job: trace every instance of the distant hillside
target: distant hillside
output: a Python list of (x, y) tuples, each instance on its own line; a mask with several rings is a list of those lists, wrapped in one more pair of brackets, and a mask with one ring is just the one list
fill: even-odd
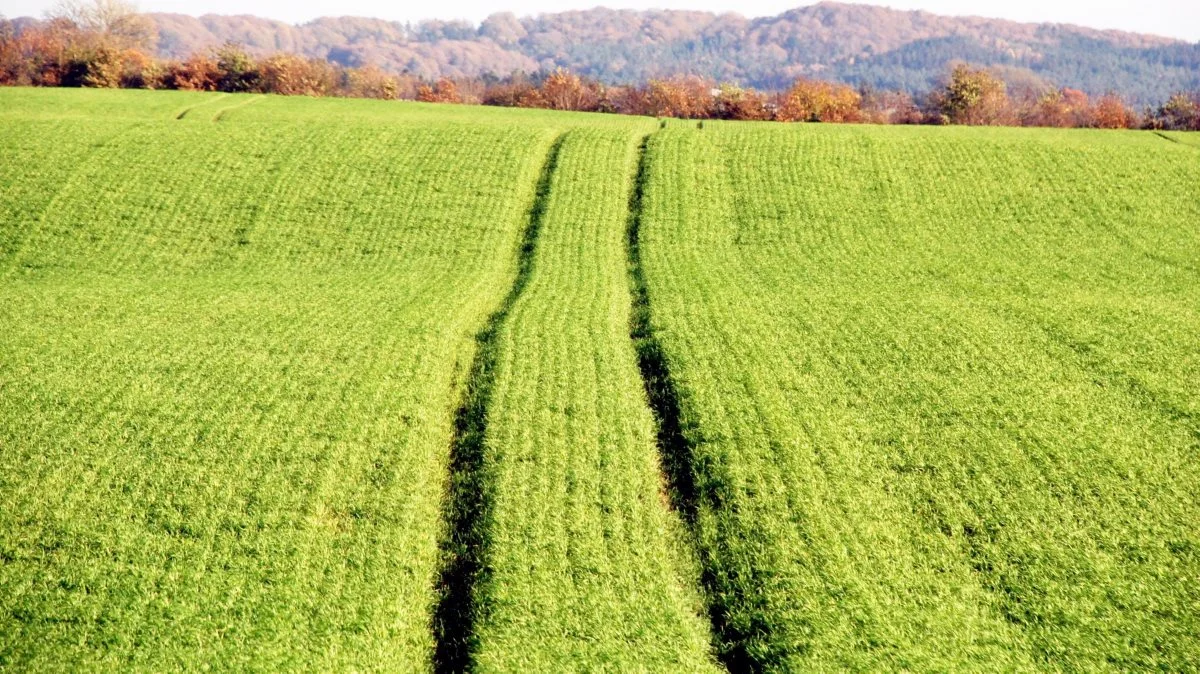
[(660, 75), (692, 73), (768, 89), (779, 88), (801, 75), (917, 91), (929, 88), (954, 60), (1006, 67), (1010, 73), (1079, 88), (1096, 95), (1115, 89), (1136, 102), (1160, 101), (1176, 90), (1200, 88), (1200, 46), (1162, 37), (1053, 24), (1029, 24), (985, 18), (953, 17), (859, 5), (823, 3), (753, 20), (738, 15), (685, 11), (640, 11), (597, 9), (519, 18), (509, 13), (494, 14), (480, 25), (435, 21), (412, 25), (365, 18), (323, 18), (298, 26), (251, 16), (154, 14), (163, 56), (181, 56), (229, 41), (241, 42), (255, 52), (291, 51), (350, 65), (372, 63), (397, 72), (408, 72), (427, 77), (535, 72), (561, 66), (610, 82), (632, 82)]

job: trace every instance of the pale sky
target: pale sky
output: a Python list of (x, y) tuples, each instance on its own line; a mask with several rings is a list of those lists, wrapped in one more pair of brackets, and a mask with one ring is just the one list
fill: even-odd
[[(812, 4), (810, 0), (528, 0), (438, 0), (434, 2), (415, 2), (403, 0), (254, 0), (139, 0), (142, 10), (193, 14), (251, 14), (296, 23), (323, 16), (361, 16), (403, 21), (415, 21), (426, 18), (481, 20), (491, 13), (505, 11), (526, 15), (570, 9), (585, 9), (600, 5), (616, 8), (646, 9), (651, 8), (704, 10), (718, 12), (733, 11), (749, 17), (773, 15), (794, 7)], [(1200, 0), (1143, 0), (1134, 2), (1114, 0), (965, 0), (888, 0), (884, 2), (865, 2), (900, 9), (922, 9), (941, 14), (982, 16), (1034, 22), (1050, 21), (1171, 36), (1195, 42), (1200, 40)], [(0, 15), (11, 17), (27, 15), (40, 17), (56, 0), (0, 0)]]

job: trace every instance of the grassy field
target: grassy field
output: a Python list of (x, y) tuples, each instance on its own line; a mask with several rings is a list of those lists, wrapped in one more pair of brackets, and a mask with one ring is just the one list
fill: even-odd
[(165, 121), (112, 122), (104, 99), (95, 120), (27, 119), (2, 125), (2, 174), (17, 180), (0, 198), (4, 251), (0, 296), (0, 661), (23, 668), (164, 667), (422, 669), (430, 660), (429, 615), (433, 602), (452, 415), (475, 332), (511, 283), (519, 237), (553, 130), (496, 126), (447, 129), (421, 124), (190, 124), (174, 121), (175, 104), (161, 106)]
[(1190, 669), (1198, 664), (1200, 621), (1198, 472), (1200, 352), (1200, 229), (1200, 160), (1195, 151), (1146, 134), (1010, 130), (803, 128), (734, 125), (670, 130), (652, 138), (643, 239), (655, 324), (680, 389), (695, 473), (699, 538), (728, 660), (772, 668), (1063, 669)]
[(515, 671), (606, 670), (1195, 670), (1200, 664), (1200, 196), (1200, 145), (1191, 134), (671, 122), (547, 111), (217, 94), (0, 89), (0, 669)]
[(584, 664), (618, 670), (702, 671), (711, 669), (708, 627), (680, 527), (665, 505), (653, 429), (629, 336), (630, 298), (624, 266), (628, 198), (634, 175), (640, 138), (654, 127), (636, 130), (574, 130), (565, 136), (555, 165), (530, 283), (515, 306), (498, 343), (497, 389), (489, 420), (486, 470), (495, 489), (490, 579), (483, 588), (488, 608), (479, 629), (481, 668), (498, 671), (560, 671)]
[(1159, 134), (1166, 139), (1175, 141), (1193, 147), (1200, 148), (1200, 134), (1185, 132), (1163, 132)]

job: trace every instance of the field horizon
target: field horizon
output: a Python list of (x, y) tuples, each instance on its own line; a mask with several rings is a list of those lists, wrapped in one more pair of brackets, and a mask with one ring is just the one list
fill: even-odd
[(711, 671), (1056, 669), (1184, 671), (1200, 667), (1200, 293), (1200, 134), (1150, 131), (704, 122), (526, 109), (247, 94), (0, 88), (0, 669), (31, 670)]

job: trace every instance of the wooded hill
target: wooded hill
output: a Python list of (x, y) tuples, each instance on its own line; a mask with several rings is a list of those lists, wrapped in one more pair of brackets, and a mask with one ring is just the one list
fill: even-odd
[(682, 11), (642, 11), (595, 9), (519, 18), (510, 13), (494, 14), (479, 25), (458, 21), (433, 21), (409, 24), (354, 17), (322, 18), (299, 26), (251, 16), (153, 14), (161, 56), (181, 57), (230, 41), (241, 43), (253, 53), (291, 52), (352, 66), (370, 63), (394, 72), (406, 72), (426, 78), (545, 72), (560, 66), (614, 84), (676, 74), (695, 74), (764, 89), (783, 89), (799, 75), (915, 92), (928, 90), (954, 60), (1006, 68), (1009, 80), (1045, 80), (1097, 95), (1116, 90), (1135, 104), (1162, 102), (1173, 92), (1200, 87), (1200, 45), (1154, 36), (1053, 24), (1032, 24), (973, 17), (954, 17), (860, 5), (822, 3), (770, 17), (750, 19), (734, 14)]

